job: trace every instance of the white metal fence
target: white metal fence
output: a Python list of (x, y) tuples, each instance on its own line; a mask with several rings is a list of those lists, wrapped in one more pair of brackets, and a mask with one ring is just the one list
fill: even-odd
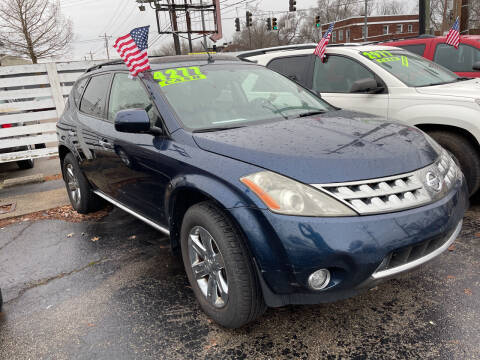
[[(97, 62), (86, 62), (52, 63), (0, 67), (0, 163), (52, 156), (57, 154), (56, 121), (64, 110), (65, 100), (68, 95), (75, 80), (89, 67)], [(14, 152), (5, 152), (10, 148), (19, 148)]]

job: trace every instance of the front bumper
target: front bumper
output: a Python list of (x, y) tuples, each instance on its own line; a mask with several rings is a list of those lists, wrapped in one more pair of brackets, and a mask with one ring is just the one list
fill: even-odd
[[(334, 301), (355, 295), (364, 289), (373, 287), (384, 280), (410, 270), (434, 258), (444, 251), (454, 240), (460, 231), (462, 218), (468, 206), (468, 192), (465, 181), (459, 181), (449, 194), (437, 202), (418, 208), (399, 212), (377, 215), (339, 218), (319, 218), (286, 216), (273, 213), (267, 210), (236, 208), (230, 210), (241, 226), (248, 240), (249, 247), (255, 260), (265, 300), (268, 306), (274, 307), (289, 304), (308, 304)], [(308, 278), (311, 273), (325, 267), (331, 271), (331, 282), (324, 290), (313, 291), (308, 285)], [(404, 263), (399, 260), (398, 256), (405, 256)]]

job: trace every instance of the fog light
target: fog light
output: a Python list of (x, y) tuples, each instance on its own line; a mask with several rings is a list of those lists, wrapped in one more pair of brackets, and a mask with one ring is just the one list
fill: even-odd
[(325, 269), (321, 269), (316, 271), (309, 276), (308, 281), (310, 287), (315, 290), (319, 290), (323, 289), (329, 284), (331, 276), (329, 270)]

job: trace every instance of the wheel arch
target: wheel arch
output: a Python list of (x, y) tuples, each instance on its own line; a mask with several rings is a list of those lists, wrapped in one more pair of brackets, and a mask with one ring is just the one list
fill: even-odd
[(454, 133), (463, 137), (467, 139), (476, 149), (478, 154), (480, 155), (480, 146), (479, 142), (475, 136), (471, 132), (464, 128), (456, 126), (450, 125), (437, 124), (429, 123), (423, 123), (414, 125), (421, 130), (428, 133), (434, 131), (442, 131)]

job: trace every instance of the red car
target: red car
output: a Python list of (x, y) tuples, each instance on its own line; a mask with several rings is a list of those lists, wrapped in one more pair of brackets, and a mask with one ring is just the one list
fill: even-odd
[(458, 50), (453, 47), (446, 44), (446, 37), (422, 36), (415, 38), (388, 42), (383, 45), (399, 47), (422, 56), (443, 66), (449, 69), (462, 77), (475, 77), (480, 78), (480, 35), (466, 35), (461, 36), (460, 43)]

